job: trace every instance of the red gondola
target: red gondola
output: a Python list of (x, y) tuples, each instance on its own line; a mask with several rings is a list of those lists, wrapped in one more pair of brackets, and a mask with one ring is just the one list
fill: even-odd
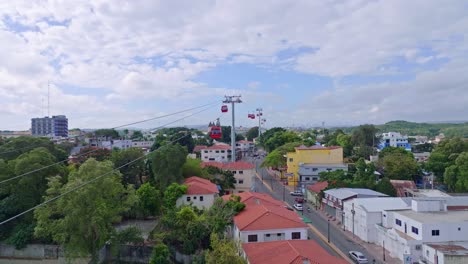
[(253, 119), (255, 119), (255, 114), (248, 114), (248, 118)]
[(217, 126), (213, 126), (209, 128), (209, 134), (210, 138), (214, 139), (218, 139), (222, 137), (222, 132), (221, 127)]
[(227, 105), (222, 105), (221, 110), (221, 112), (225, 113), (228, 112), (228, 108)]

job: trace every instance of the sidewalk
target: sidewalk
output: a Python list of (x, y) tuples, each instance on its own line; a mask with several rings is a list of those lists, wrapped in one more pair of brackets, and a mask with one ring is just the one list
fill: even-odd
[[(390, 257), (389, 251), (384, 252), (386, 257), (384, 262), (383, 259), (383, 248), (375, 244), (362, 241), (359, 237), (355, 236), (349, 231), (343, 231), (339, 222), (335, 219), (326, 215), (324, 211), (320, 209), (316, 211), (320, 217), (326, 220), (330, 219), (332, 223), (341, 228), (337, 229), (348, 239), (355, 242), (357, 244), (361, 245), (371, 255), (367, 256), (370, 264), (372, 264), (374, 259), (376, 264), (382, 264), (380, 263), (391, 264), (400, 264), (403, 262), (397, 258)], [(279, 180), (279, 172), (269, 169), (266, 171), (277, 180)], [(293, 186), (285, 185), (286, 188), (291, 191), (295, 191)]]

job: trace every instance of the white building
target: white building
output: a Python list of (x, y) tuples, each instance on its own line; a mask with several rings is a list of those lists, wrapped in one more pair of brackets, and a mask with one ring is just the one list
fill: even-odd
[(466, 197), (459, 199), (454, 199), (451, 196), (446, 198), (413, 198), (411, 210), (393, 211), (389, 210), (382, 213), (382, 226), (376, 224), (377, 230), (377, 244), (385, 247), (389, 251), (391, 256), (396, 257), (402, 260), (406, 257), (410, 257), (413, 262), (418, 260), (423, 256), (422, 245), (430, 243), (459, 242), (464, 242), (468, 241), (468, 212), (465, 205), (460, 205), (462, 201), (466, 201)]
[(255, 145), (255, 143), (251, 141), (243, 140), (241, 140), (236, 142), (236, 148), (244, 154), (253, 152)]
[(343, 214), (342, 215), (342, 223), (344, 223), (344, 229), (359, 237), (362, 241), (376, 243), (377, 241), (377, 233), (376, 224), (382, 224), (382, 214), (384, 210), (407, 210), (411, 208), (411, 198), (380, 197), (376, 198), (355, 198), (344, 202)]
[(348, 200), (355, 198), (385, 197), (388, 197), (388, 195), (368, 189), (358, 188), (337, 188), (335, 189), (331, 189), (324, 191), (324, 197), (322, 200), (323, 207), (326, 213), (334, 217), (340, 221), (342, 220), (343, 203)]
[(133, 147), (133, 145), (132, 140), (111, 140), (107, 141), (101, 141), (100, 143), (100, 147), (105, 148), (111, 150), (115, 148), (120, 149), (127, 149)]
[(389, 133), (384, 133), (382, 134), (382, 138), (380, 143), (378, 146), (380, 150), (386, 147), (401, 147), (409, 151), (411, 151), (411, 146), (408, 142), (408, 137), (400, 134), (401, 133), (395, 132), (387, 132)]
[(235, 190), (226, 190), (227, 194), (232, 193), (240, 193), (252, 191), (253, 187), (253, 181), (254, 183), (253, 177), (255, 177), (255, 168), (254, 164), (248, 162), (242, 161), (238, 161), (234, 162), (223, 163), (219, 162), (203, 162), (202, 167), (208, 166), (212, 166), (224, 170), (229, 171), (233, 173), (235, 178)]
[(323, 172), (327, 172), (339, 170), (348, 171), (348, 167), (347, 164), (342, 163), (336, 164), (318, 164), (300, 163), (298, 172), (299, 176), (300, 184), (305, 184), (307, 185), (316, 183), (320, 178), (319, 173)]
[(250, 242), (262, 242), (282, 240), (307, 240), (307, 235), (308, 227), (296, 213), (281, 206), (262, 204), (256, 205), (249, 205), (242, 211), (234, 217), (234, 225), (232, 231), (233, 238), (243, 243)]
[(214, 145), (210, 147), (205, 148), (201, 150), (201, 160), (204, 162), (216, 161), (219, 162), (227, 162), (230, 160), (231, 154), (231, 147), (228, 145), (222, 144), (218, 144), (220, 145)]
[(152, 146), (154, 142), (155, 141), (133, 141), (132, 144), (133, 147), (146, 149), (150, 149)]
[(468, 242), (449, 242), (447, 243), (439, 243), (423, 244), (422, 249), (422, 255), (420, 259), (420, 263), (429, 264), (463, 264), (468, 263)]
[(218, 196), (219, 191), (216, 185), (210, 182), (209, 180), (194, 176), (190, 177), (184, 181), (184, 184), (188, 186), (187, 194), (185, 194), (177, 200), (176, 205), (178, 206), (190, 204), (200, 209), (205, 209), (211, 207)]

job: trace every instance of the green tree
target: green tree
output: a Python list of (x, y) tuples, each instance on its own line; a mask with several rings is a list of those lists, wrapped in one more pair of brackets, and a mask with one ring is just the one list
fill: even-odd
[(231, 171), (227, 170), (224, 170), (217, 167), (211, 166), (206, 166), (203, 170), (202, 175), (207, 175), (210, 180), (214, 183), (221, 186), (222, 189), (220, 195), (224, 194), (226, 190), (235, 188), (235, 185), (234, 185), (236, 181), (234, 175)]
[[(115, 168), (118, 168), (122, 175), (122, 182), (125, 186), (129, 184), (140, 186), (143, 182), (142, 176), (145, 174), (144, 154), (142, 150), (138, 148), (130, 148), (123, 150), (117, 150), (112, 152), (110, 159), (114, 164)], [(131, 162), (131, 164), (127, 164)]]
[(252, 141), (253, 139), (258, 137), (258, 134), (259, 130), (258, 126), (256, 126), (251, 128), (247, 131), (246, 136), (247, 140)]
[(171, 262), (169, 258), (170, 256), (170, 252), (168, 247), (163, 243), (158, 243), (153, 249), (152, 254), (150, 260), (150, 264), (170, 264)]
[(277, 132), (264, 143), (265, 148), (268, 152), (272, 151), (277, 148), (284, 145), (284, 144), (289, 143), (301, 141), (301, 139), (296, 133), (292, 131), (287, 131), (283, 132), (279, 131), (281, 132)]
[[(136, 200), (133, 188), (125, 188), (121, 182), (121, 173), (113, 171), (113, 164), (109, 161), (99, 162), (94, 159), (89, 159), (76, 171), (70, 174), (68, 183), (62, 185), (57, 177), (52, 177), (49, 182), (49, 188), (44, 199), (50, 199), (58, 194), (64, 194), (77, 188), (74, 192), (63, 196), (54, 203), (50, 203), (36, 209), (34, 213), (37, 223), (35, 230), (35, 236), (42, 238), (49, 238), (64, 246), (67, 257), (87, 256), (91, 255), (92, 262), (96, 263), (99, 250), (115, 231), (113, 224), (121, 220), (121, 214), (129, 210)], [(79, 187), (82, 183), (92, 181), (83, 187)]]
[(386, 194), (392, 197), (396, 197), (396, 190), (387, 177), (383, 177), (377, 184), (376, 187), (376, 191)]
[(136, 192), (138, 202), (138, 206), (142, 213), (144, 217), (158, 215), (161, 207), (161, 193), (156, 188), (152, 186), (148, 183), (144, 183)]
[(375, 147), (379, 142), (379, 138), (375, 134), (379, 131), (378, 130), (374, 125), (364, 124), (366, 125), (361, 125), (354, 130), (352, 134), (352, 141), (355, 146), (364, 146)]
[(413, 158), (406, 154), (400, 153), (393, 153), (386, 155), (383, 159), (379, 159), (378, 163), (380, 170), (384, 172), (384, 176), (390, 179), (401, 180), (412, 180), (418, 173), (419, 168), (417, 163)]
[(265, 144), (275, 133), (280, 132), (285, 132), (287, 131), (283, 128), (279, 127), (275, 127), (268, 130), (261, 134), (259, 141), (260, 145), (264, 146), (265, 148)]
[(175, 208), (177, 199), (179, 198), (187, 192), (188, 187), (185, 185), (180, 185), (176, 183), (173, 183), (167, 187), (164, 192), (163, 201), (164, 206), (166, 210), (171, 210)]
[(219, 239), (218, 235), (212, 233), (210, 239), (211, 250), (207, 251), (205, 257), (207, 264), (244, 264), (248, 263), (238, 254), (238, 249), (235, 244), (232, 240), (224, 239)]
[(134, 140), (143, 140), (144, 138), (144, 137), (141, 131), (137, 130), (135, 132), (134, 130), (131, 136), (131, 139)]
[(78, 164), (81, 164), (88, 160), (89, 158), (93, 158), (99, 161), (109, 160), (111, 156), (111, 150), (104, 148), (88, 147), (84, 147), (86, 148), (81, 148), (76, 160)]
[(345, 157), (347, 157), (351, 156), (353, 148), (352, 137), (349, 135), (342, 133), (343, 134), (339, 134), (336, 139), (337, 144), (343, 148), (343, 153)]
[(94, 132), (93, 134), (97, 137), (104, 137), (107, 139), (116, 139), (120, 138), (119, 133), (114, 129), (99, 129), (95, 131)]
[(203, 174), (203, 170), (201, 167), (201, 161), (202, 160), (198, 159), (187, 158), (182, 168), (183, 177), (186, 178), (193, 176), (199, 176), (201, 177), (204, 173)]
[(171, 183), (176, 182), (182, 182), (183, 178), (183, 170), (182, 168), (186, 161), (186, 158), (188, 154), (187, 149), (177, 144), (174, 145), (170, 144), (162, 147), (149, 155), (149, 159), (154, 178), (152, 179), (156, 185), (160, 190), (164, 191), (167, 186)]
[(438, 144), (431, 154), (426, 164), (426, 168), (433, 172), (437, 176), (441, 178), (445, 172), (445, 168), (454, 165), (455, 161), (460, 153), (464, 152), (468, 152), (468, 142), (463, 140), (459, 138), (450, 139), (444, 140)]
[(462, 152), (457, 158), (454, 165), (449, 166), (445, 171), (444, 176), (444, 180), (448, 187), (450, 191), (463, 192), (468, 192), (468, 152)]
[(186, 147), (188, 152), (191, 153), (192, 153), (195, 146), (195, 144), (194, 140), (191, 135), (191, 132), (187, 130), (183, 131), (181, 131), (176, 133), (171, 136), (170, 137), (170, 141), (174, 144), (178, 143), (179, 145), (184, 146)]
[(398, 153), (404, 155), (406, 155), (411, 158), (414, 159), (414, 155), (411, 152), (399, 147), (394, 147), (388, 146), (390, 147), (385, 147), (384, 149), (380, 151), (379, 156), (378, 154), (379, 159), (383, 159), (386, 156), (390, 154), (394, 154)]

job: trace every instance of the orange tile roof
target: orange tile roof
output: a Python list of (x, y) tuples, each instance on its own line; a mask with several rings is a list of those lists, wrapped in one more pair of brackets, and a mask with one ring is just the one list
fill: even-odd
[(261, 230), (278, 229), (297, 228), (308, 227), (294, 211), (291, 211), (282, 206), (261, 204), (257, 205), (251, 204), (234, 217), (234, 223), (238, 228), (239, 230), (244, 231)]
[(214, 145), (209, 147), (205, 148), (208, 150), (230, 150), (231, 148), (231, 146), (227, 145)]
[[(235, 194), (235, 195), (240, 197), (242, 203), (246, 204), (246, 206), (253, 205), (263, 204), (268, 205), (285, 206), (285, 204), (284, 203), (280, 201), (275, 199), (269, 195), (267, 194), (255, 192), (242, 192), (244, 193)], [(225, 195), (221, 197), (226, 201), (230, 199), (231, 195)]]
[(313, 192), (315, 193), (319, 193), (320, 192), (326, 188), (328, 187), (328, 182), (326, 181), (322, 181), (324, 182), (318, 182), (312, 185), (308, 186), (308, 189)]
[(196, 145), (193, 150), (193, 152), (199, 152), (203, 149), (209, 148), (207, 147), (209, 146), (201, 145)]
[(315, 145), (308, 147), (304, 145), (302, 145), (298, 147), (295, 147), (296, 150), (329, 150), (343, 148), (339, 146), (332, 146), (326, 147), (319, 145)]
[(201, 167), (203, 168), (207, 166), (211, 166), (216, 167), (221, 169), (230, 170), (242, 170), (253, 169), (255, 168), (254, 164), (247, 162), (243, 161), (239, 161), (226, 163), (217, 162), (213, 161), (214, 162), (203, 162), (201, 163)]
[(255, 243), (246, 243), (242, 244), (245, 253), (250, 264), (268, 264), (272, 263), (279, 264), (303, 264), (304, 260), (308, 260), (310, 264), (343, 264), (348, 263), (343, 259), (331, 255), (316, 242), (312, 240), (281, 240), (279, 241), (275, 241)]
[(390, 180), (390, 182), (393, 186), (395, 188), (397, 195), (397, 197), (406, 197), (405, 193), (406, 191), (406, 189), (415, 189), (417, 188), (415, 182), (410, 180)]
[(184, 182), (184, 184), (188, 186), (187, 194), (189, 195), (210, 194), (215, 194), (219, 192), (217, 186), (210, 181), (196, 176), (191, 176), (193, 177), (187, 178)]

